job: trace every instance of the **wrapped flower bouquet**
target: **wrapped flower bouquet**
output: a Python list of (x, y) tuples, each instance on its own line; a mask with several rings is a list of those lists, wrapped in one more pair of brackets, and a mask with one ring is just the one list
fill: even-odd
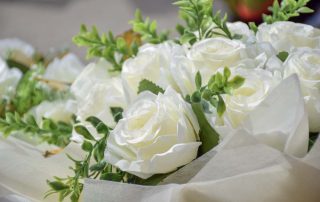
[(212, 12), (213, 0), (178, 0), (174, 4), (179, 7), (179, 14), (185, 25), (177, 25), (178, 37), (171, 37), (168, 31), (158, 32), (156, 22), (144, 17), (137, 11), (134, 20), (130, 21), (132, 29), (116, 37), (112, 32), (100, 34), (96, 27), (89, 29), (84, 25), (73, 39), (75, 44), (87, 47), (87, 57), (96, 59), (85, 67), (73, 53), (62, 51), (46, 55), (37, 54), (33, 47), (19, 40), (8, 39), (0, 41), (0, 130), (3, 134), (0, 143), (0, 199), (11, 201), (19, 200), (74, 201), (224, 201), (318, 201), (320, 197), (320, 142), (317, 138), (320, 131), (320, 30), (311, 26), (287, 21), (292, 17), (313, 11), (307, 7), (308, 0), (292, 0), (274, 1), (270, 15), (263, 15), (264, 22), (258, 26), (253, 23), (227, 22), (227, 16)]

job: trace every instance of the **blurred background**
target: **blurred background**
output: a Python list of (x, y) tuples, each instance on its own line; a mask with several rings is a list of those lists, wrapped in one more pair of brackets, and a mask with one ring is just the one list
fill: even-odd
[[(46, 52), (51, 48), (69, 48), (83, 57), (85, 50), (77, 48), (72, 44), (71, 39), (79, 30), (80, 24), (95, 25), (102, 31), (112, 30), (115, 34), (119, 34), (129, 29), (128, 21), (133, 18), (136, 9), (140, 8), (143, 15), (157, 20), (159, 29), (172, 29), (174, 33), (174, 28), (179, 20), (177, 14), (177, 8), (172, 5), (173, 0), (0, 0), (0, 38), (10, 38), (15, 37), (20, 38), (31, 44), (39, 51)], [(267, 12), (267, 8), (274, 0), (215, 0), (213, 9), (228, 13), (229, 21), (234, 21), (239, 20), (260, 22), (261, 13)], [(303, 17), (293, 20), (306, 23), (319, 27), (320, 23), (320, 0), (311, 0), (310, 7), (317, 11), (313, 14), (305, 15)]]

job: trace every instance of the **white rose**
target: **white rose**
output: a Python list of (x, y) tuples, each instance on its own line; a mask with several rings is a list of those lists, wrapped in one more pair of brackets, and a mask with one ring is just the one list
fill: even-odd
[(5, 98), (11, 97), (11, 96), (15, 91), (16, 86), (22, 76), (22, 74), (20, 70), (14, 68), (10, 69), (9, 69), (4, 61), (0, 58), (0, 99)]
[(241, 60), (237, 63), (237, 68), (241, 67), (244, 68), (252, 68), (250, 69), (259, 68), (264, 69), (269, 59), (275, 56), (276, 56), (277, 53), (270, 43), (266, 42), (257, 43), (259, 42), (252, 44), (247, 44), (245, 48), (241, 52)]
[(84, 68), (84, 66), (77, 57), (77, 56), (71, 53), (70, 53), (66, 55), (61, 59), (57, 58), (56, 58), (49, 64), (43, 76), (43, 77), (47, 79), (60, 81), (68, 83), (72, 83), (81, 72)]
[(77, 113), (79, 120), (83, 121), (90, 116), (94, 116), (98, 118), (105, 123), (106, 123), (111, 127), (115, 126), (115, 122), (110, 110), (110, 107), (125, 107), (125, 100), (121, 80), (121, 79), (116, 77), (114, 78), (110, 78), (103, 82), (95, 84), (90, 90), (87, 95), (83, 100), (79, 102), (79, 107)]
[(193, 62), (190, 60), (185, 56), (176, 56), (172, 61), (170, 67), (170, 73), (174, 81), (174, 86), (176, 86), (177, 91), (183, 95), (183, 96), (190, 95), (196, 91), (195, 80), (195, 76), (197, 72), (197, 70), (194, 66)]
[(199, 69), (204, 78), (206, 82), (214, 72), (215, 73), (218, 68), (227, 66), (232, 68), (236, 64), (241, 60), (241, 52), (246, 46), (241, 42), (236, 40), (232, 40), (224, 38), (216, 38), (211, 38), (202, 40), (194, 44), (191, 48), (187, 55), (190, 60), (194, 62), (195, 66)]
[(20, 40), (21, 39), (9, 38), (8, 39), (4, 39), (0, 40), (0, 57), (5, 58), (6, 58), (8, 53), (11, 51), (19, 51), (23, 53), (25, 55), (29, 57), (32, 57), (35, 51), (33, 47), (25, 42)]
[[(173, 80), (169, 71), (169, 67), (174, 56), (184, 55), (184, 49), (180, 46), (171, 42), (164, 42), (166, 43), (154, 45), (148, 44), (141, 47), (136, 57), (128, 59), (123, 65), (121, 76), (126, 90), (128, 95), (128, 98), (132, 100), (137, 94), (140, 81), (144, 79), (147, 79), (159, 85), (165, 89), (169, 84), (174, 85)], [(176, 88), (175, 86), (172, 87)]]
[(47, 118), (51, 119), (56, 122), (61, 121), (66, 123), (70, 123), (72, 119), (72, 115), (76, 112), (76, 103), (74, 100), (69, 99), (67, 100), (44, 101), (40, 103), (40, 104), (30, 109), (29, 113), (31, 113), (35, 118), (38, 124), (41, 125), (42, 123), (42, 118)]
[(309, 127), (311, 132), (320, 132), (320, 49), (314, 50), (306, 48), (302, 48), (297, 50), (290, 54), (284, 64), (284, 76), (287, 77), (292, 74), (296, 73), (299, 77), (308, 113), (309, 123)]
[[(93, 63), (88, 65), (79, 76), (75, 81), (71, 87), (71, 92), (75, 95), (77, 102), (78, 108), (76, 114), (80, 122), (84, 124), (95, 137), (99, 137), (94, 128), (89, 123), (85, 123), (86, 118), (93, 116), (98, 118), (112, 128), (115, 124), (110, 108), (111, 107), (120, 107), (125, 108), (126, 104), (121, 79), (118, 77), (111, 77), (108, 71), (110, 64), (103, 60), (102, 60), (97, 63)], [(76, 133), (74, 133), (73, 140), (82, 141)]]
[(227, 25), (228, 28), (233, 35), (236, 34), (241, 35), (241, 39), (240, 40), (245, 43), (254, 43), (256, 41), (255, 37), (255, 33), (250, 29), (249, 28), (247, 24), (242, 22), (231, 22), (233, 23), (228, 22)]
[(108, 70), (110, 68), (111, 64), (104, 60), (100, 60), (96, 63), (91, 63), (87, 65), (73, 83), (71, 87), (71, 91), (75, 96), (77, 100), (81, 100), (84, 97), (88, 95), (88, 93), (92, 87), (93, 86), (97, 83), (103, 82), (109, 79), (110, 77)]
[(110, 135), (107, 141), (107, 148), (105, 152), (106, 161), (114, 165), (122, 170), (136, 175), (144, 179), (158, 173), (168, 173), (190, 162), (197, 157), (198, 148), (201, 143), (197, 141), (197, 133), (199, 129), (197, 120), (191, 109), (190, 105), (183, 100), (181, 96), (169, 87), (164, 94), (155, 95), (149, 92), (145, 92), (141, 93), (128, 109), (124, 112), (123, 117), (118, 123)]
[(273, 88), (280, 82), (280, 78), (274, 77), (271, 72), (265, 70), (259, 69), (244, 69), (238, 68), (233, 71), (233, 75), (239, 75), (245, 78), (244, 84), (239, 88), (233, 91), (232, 95), (226, 95), (225, 97), (226, 111), (226, 115), (228, 119), (231, 123), (234, 128), (236, 128), (243, 121), (247, 114), (260, 104), (266, 97)]
[(308, 25), (297, 23), (286, 21), (288, 22), (276, 22), (272, 24), (268, 24), (264, 23), (259, 26), (256, 36), (258, 42), (270, 42), (278, 52), (285, 51), (289, 52), (294, 48), (303, 47), (320, 48), (320, 30)]

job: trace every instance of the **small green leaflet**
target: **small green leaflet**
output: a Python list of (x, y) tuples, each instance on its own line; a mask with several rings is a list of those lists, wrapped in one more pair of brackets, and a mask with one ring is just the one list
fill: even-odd
[(283, 52), (279, 52), (277, 56), (283, 63), (287, 58), (289, 55), (289, 53), (285, 51), (281, 51)]
[(114, 120), (116, 123), (121, 119), (122, 119), (123, 115), (122, 117), (123, 109), (120, 107), (110, 107), (111, 112), (113, 116)]
[(146, 79), (142, 79), (144, 80), (140, 81), (138, 89), (138, 94), (139, 94), (144, 91), (149, 91), (157, 95), (157, 94), (162, 93), (163, 93), (166, 91), (163, 89), (162, 88), (151, 81)]

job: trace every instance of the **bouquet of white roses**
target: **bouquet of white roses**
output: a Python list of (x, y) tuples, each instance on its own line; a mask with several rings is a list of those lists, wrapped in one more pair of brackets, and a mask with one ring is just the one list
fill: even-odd
[[(63, 155), (59, 154), (37, 163), (42, 166), (49, 162), (60, 171), (54, 179), (47, 182), (51, 189), (45, 195), (59, 193), (59, 201), (69, 197), (71, 201), (78, 201), (83, 194), (85, 201), (246, 201), (294, 200), (315, 201), (320, 197), (316, 190), (320, 186), (319, 143), (316, 139), (320, 130), (320, 31), (312, 26), (286, 21), (292, 17), (313, 11), (306, 6), (308, 0), (283, 0), (280, 5), (276, 0), (270, 9), (273, 14), (262, 16), (265, 22), (258, 26), (252, 23), (246, 24), (241, 22), (227, 23), (227, 17), (212, 13), (212, 0), (180, 0), (174, 3), (180, 8), (180, 15), (186, 24), (176, 26), (181, 36), (170, 40), (168, 32), (158, 32), (156, 22), (142, 17), (139, 11), (131, 22), (133, 29), (121, 35), (100, 34), (94, 26), (90, 31), (83, 25), (80, 32), (73, 40), (78, 46), (88, 46), (88, 56), (99, 58), (82, 69), (82, 64), (69, 54), (46, 65), (36, 77), (33, 73), (25, 73), (16, 88), (12, 87), (12, 96), (7, 99), (15, 108), (5, 107), (0, 124), (0, 130), (6, 134), (22, 131), (45, 142), (63, 147), (72, 141), (64, 152), (76, 153), (77, 158), (67, 155), (74, 164), (69, 172), (65, 171), (69, 165), (56, 165), (60, 161), (64, 164)], [(63, 93), (52, 88), (53, 81), (64, 84)], [(46, 90), (37, 84), (30, 84), (45, 80)], [(27, 106), (18, 103), (26, 104), (26, 100), (40, 98)], [(36, 72), (38, 68), (32, 68), (26, 72)], [(81, 148), (82, 152), (70, 147)]]

